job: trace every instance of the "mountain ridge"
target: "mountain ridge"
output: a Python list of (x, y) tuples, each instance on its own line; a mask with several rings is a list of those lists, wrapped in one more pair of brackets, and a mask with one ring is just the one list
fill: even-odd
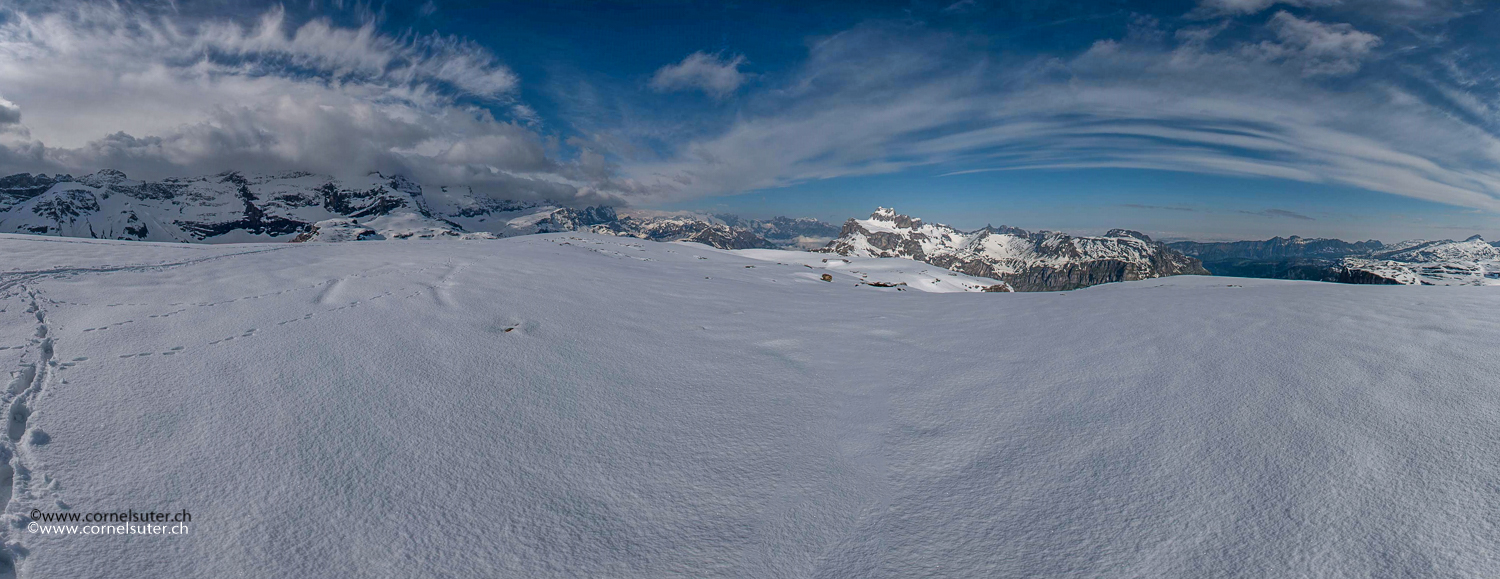
[[(660, 241), (694, 241), (725, 249), (788, 247), (801, 238), (775, 235), (792, 224), (810, 231), (834, 226), (814, 220), (779, 217), (765, 222), (729, 216), (734, 226), (722, 220), (659, 216), (623, 216), (610, 206), (571, 207), (545, 201), (501, 200), (478, 194), (468, 187), (425, 187), (402, 176), (371, 173), (357, 179), (341, 179), (304, 172), (289, 172), (263, 175), (232, 171), (206, 176), (145, 181), (133, 180), (122, 172), (108, 169), (81, 177), (20, 174), (0, 178), (0, 232), (92, 238), (195, 243), (388, 239), (485, 238), (580, 230)], [(771, 240), (756, 234), (758, 230), (772, 235)]]
[(850, 219), (845, 223), (839, 237), (820, 251), (848, 256), (871, 257), (899, 257), (921, 261), (961, 273), (1004, 281), (1018, 291), (1053, 291), (1075, 289), (1097, 284), (1185, 274), (1207, 275), (1200, 262), (1132, 230), (1114, 229), (1103, 237), (1079, 236), (1050, 231), (1033, 232), (1008, 226), (992, 227), (966, 232), (941, 224), (930, 224), (881, 206), (866, 220)]
[(1364, 284), (1430, 285), (1500, 285), (1500, 250), (1477, 234), (1463, 240), (1411, 240), (1387, 244), (1374, 240), (1351, 242), (1325, 238), (1277, 237), (1263, 241), (1205, 242), (1178, 241), (1167, 244), (1204, 261), (1205, 267), (1217, 275), (1322, 281)]

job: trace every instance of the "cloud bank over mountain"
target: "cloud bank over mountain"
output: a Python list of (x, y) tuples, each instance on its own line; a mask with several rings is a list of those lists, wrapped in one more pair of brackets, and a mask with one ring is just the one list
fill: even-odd
[(145, 179), (233, 170), (305, 170), (345, 176), (377, 171), (405, 174), (426, 182), (470, 185), (506, 198), (577, 199), (580, 203), (606, 201), (626, 193), (630, 184), (611, 181), (601, 160), (586, 155), (561, 161), (550, 139), (529, 126), (529, 109), (516, 98), (519, 77), (487, 49), (463, 38), (438, 35), (388, 35), (371, 22), (353, 29), (320, 18), (294, 25), (282, 9), (271, 9), (249, 24), (216, 19), (194, 22), (122, 4), (76, 4), (45, 12), (6, 11), (0, 31), (0, 84), (9, 100), (0, 101), (0, 172), (82, 172), (111, 167)]

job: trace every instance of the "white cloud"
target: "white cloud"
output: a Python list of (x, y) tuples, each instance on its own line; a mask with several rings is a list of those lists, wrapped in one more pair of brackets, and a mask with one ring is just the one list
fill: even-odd
[(1339, 4), (1341, 0), (1201, 0), (1198, 5), (1190, 15), (1200, 17), (1231, 16), (1256, 14), (1278, 4), (1301, 7), (1308, 7), (1327, 6)]
[(680, 63), (664, 66), (657, 70), (650, 82), (650, 86), (657, 91), (665, 92), (685, 90), (700, 90), (707, 94), (716, 98), (722, 98), (738, 90), (748, 77), (737, 69), (746, 61), (742, 54), (727, 59), (722, 55), (712, 55), (699, 51), (688, 56)]
[[(82, 4), (39, 13), (11, 11), (0, 21), (0, 83), (11, 101), (0, 102), (0, 120), (21, 121), (18, 110), (25, 110), (23, 139), (11, 135), (0, 147), (0, 172), (42, 171), (81, 173), (115, 167), (141, 179), (202, 174), (232, 169), (262, 171), (297, 169), (347, 176), (376, 170), (404, 174), (431, 184), (467, 184), (497, 196), (596, 202), (618, 197), (631, 187), (550, 157), (543, 137), (524, 125), (536, 121), (530, 108), (516, 100), (517, 76), (484, 48), (459, 38), (439, 36), (397, 38), (382, 34), (372, 23), (352, 29), (317, 19), (294, 27), (281, 9), (272, 9), (250, 24), (219, 20), (193, 24), (115, 4)], [(497, 119), (483, 105), (514, 113), (516, 121)]]
[[(978, 52), (961, 58), (947, 38), (868, 28), (845, 32), (814, 48), (807, 67), (785, 89), (768, 92), (748, 110), (775, 112), (741, 116), (723, 132), (687, 143), (667, 161), (627, 164), (624, 171), (640, 182), (652, 182), (669, 198), (724, 194), (844, 176), (880, 174), (926, 167), (938, 173), (1063, 168), (1137, 168), (1270, 178), (1343, 185), (1467, 207), (1500, 210), (1500, 142), (1482, 127), (1464, 123), (1444, 108), (1364, 84), (1337, 88), (1305, 74), (1307, 68), (1358, 56), (1369, 41), (1346, 42), (1358, 32), (1337, 27), (1301, 27), (1294, 23), (1282, 42), (1311, 53), (1304, 57), (1250, 55), (1241, 47), (1215, 52), (1188, 41), (1171, 50), (1152, 45), (1105, 41), (1077, 58), (1000, 64)], [(1322, 31), (1345, 39), (1323, 44)]]
[(19, 123), (21, 119), (21, 112), (19, 107), (13, 103), (0, 96), (0, 126)]
[(1467, 0), (1358, 0), (1354, 1), (1334, 0), (1200, 0), (1197, 6), (1186, 15), (1191, 18), (1215, 18), (1245, 16), (1259, 13), (1274, 6), (1285, 6), (1309, 9), (1323, 9), (1342, 14), (1354, 13), (1362, 15), (1369, 19), (1407, 24), (1425, 22), (1440, 22), (1458, 17), (1480, 4)]
[(1299, 18), (1285, 11), (1274, 14), (1267, 26), (1277, 37), (1277, 41), (1266, 41), (1246, 47), (1246, 53), (1265, 59), (1291, 61), (1301, 66), (1305, 74), (1311, 75), (1326, 74), (1335, 75), (1352, 73), (1358, 70), (1363, 62), (1382, 41), (1378, 36), (1354, 29), (1351, 24), (1328, 24)]

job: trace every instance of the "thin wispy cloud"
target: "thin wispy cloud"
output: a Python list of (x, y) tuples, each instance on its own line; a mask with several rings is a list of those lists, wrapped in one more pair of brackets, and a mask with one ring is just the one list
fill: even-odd
[(1291, 219), (1311, 221), (1315, 220), (1314, 218), (1298, 213), (1292, 211), (1281, 209), (1272, 208), (1259, 211), (1252, 211), (1240, 210), (1239, 213), (1243, 214), (1277, 218), (1287, 218)]
[(1188, 212), (1195, 212), (1196, 210), (1190, 207), (1168, 206), (1137, 204), (1128, 203), (1119, 205), (1122, 207), (1137, 209)]
[(625, 170), (639, 181), (653, 183), (658, 193), (679, 197), (722, 194), (831, 178), (923, 169), (945, 174), (1042, 169), (1132, 168), (1280, 179), (1342, 185), (1468, 207), (1500, 209), (1500, 142), (1484, 127), (1455, 118), (1448, 109), (1378, 80), (1324, 80), (1354, 73), (1379, 43), (1377, 36), (1340, 23), (1324, 23), (1277, 12), (1262, 25), (1267, 40), (1232, 41), (1213, 48), (1194, 38), (1174, 41), (1101, 40), (1081, 55), (1001, 62), (943, 33), (898, 25), (868, 26), (848, 31), (815, 45), (804, 68), (782, 88), (758, 96), (765, 114), (741, 116), (722, 132), (681, 145), (674, 159), (626, 164)]
[(1339, 4), (1341, 0), (1202, 0), (1188, 16), (1202, 18), (1256, 14), (1278, 4), (1287, 6), (1304, 7), (1327, 6)]

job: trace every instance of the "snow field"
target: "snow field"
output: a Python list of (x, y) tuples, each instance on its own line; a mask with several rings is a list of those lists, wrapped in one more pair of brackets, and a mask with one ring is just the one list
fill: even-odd
[[(204, 576), (415, 577), (964, 577), (1497, 576), (1500, 425), (1500, 295), (1488, 288), (1364, 286), (1204, 277), (1154, 279), (1057, 293), (923, 293), (859, 285), (847, 271), (698, 246), (572, 234), (550, 234), (489, 241), (195, 246), (0, 236), (0, 363), (14, 371), (4, 404), (29, 408), (19, 434), (0, 442), (15, 468), (4, 545), (20, 577)], [(22, 515), (32, 511), (183, 510), (194, 514), (191, 536), (49, 536), (26, 534)]]

